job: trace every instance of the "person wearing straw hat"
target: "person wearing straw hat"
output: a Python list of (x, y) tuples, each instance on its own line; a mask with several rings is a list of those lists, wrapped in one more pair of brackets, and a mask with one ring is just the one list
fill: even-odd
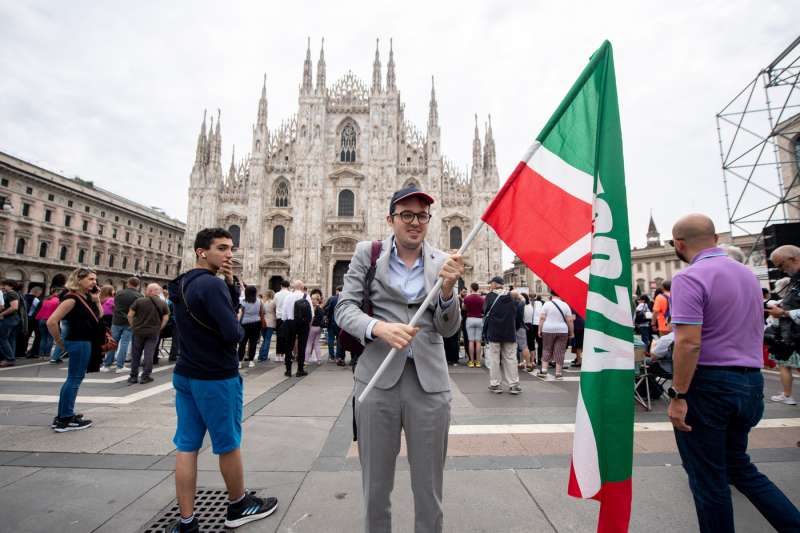
[[(447, 449), (451, 393), (442, 337), (453, 336), (460, 328), (460, 309), (456, 292), (458, 279), (465, 273), (461, 255), (448, 255), (425, 242), (433, 198), (415, 187), (408, 187), (393, 193), (386, 221), (393, 234), (383, 241), (359, 242), (344, 279), (343, 289), (335, 310), (335, 318), (339, 327), (360, 341), (365, 347), (355, 369), (354, 397), (359, 397), (393, 347), (399, 351), (389, 362), (369, 395), (354, 406), (363, 485), (365, 533), (390, 533), (392, 529), (390, 498), (394, 483), (395, 464), (400, 448), (401, 430), (405, 435), (414, 499), (416, 531), (441, 532), (443, 525), (442, 494), (444, 465)], [(414, 327), (407, 326), (441, 276), (442, 282), (440, 290)], [(362, 309), (365, 293), (371, 305), (371, 316)], [(374, 270), (374, 277), (368, 284), (370, 270)], [(372, 269), (373, 248), (377, 256)]]

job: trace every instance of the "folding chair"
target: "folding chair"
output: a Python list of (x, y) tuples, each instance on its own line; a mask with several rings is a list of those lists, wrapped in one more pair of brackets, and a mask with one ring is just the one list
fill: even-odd
[[(634, 398), (639, 403), (648, 411), (652, 410), (650, 394), (648, 367), (645, 360), (645, 356), (644, 345), (640, 346), (636, 345), (634, 351), (634, 358), (635, 364), (638, 364), (639, 372), (634, 381)], [(644, 381), (646, 394), (644, 398), (640, 395), (638, 389)]]

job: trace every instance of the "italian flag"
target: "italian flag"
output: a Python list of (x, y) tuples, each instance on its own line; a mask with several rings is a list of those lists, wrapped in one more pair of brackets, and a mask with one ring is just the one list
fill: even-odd
[(520, 258), (585, 319), (584, 348), (568, 494), (601, 501), (597, 532), (627, 532), (630, 518), (633, 435), (633, 335), (631, 311), (631, 266), (621, 131), (611, 43), (605, 41), (597, 51), (482, 217)]

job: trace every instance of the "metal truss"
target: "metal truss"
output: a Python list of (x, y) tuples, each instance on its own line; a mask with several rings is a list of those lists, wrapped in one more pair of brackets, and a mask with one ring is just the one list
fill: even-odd
[(728, 222), (731, 232), (758, 236), (751, 250), (744, 250), (748, 257), (761, 243), (761, 231), (769, 224), (788, 222), (787, 204), (800, 209), (800, 195), (794, 187), (800, 185), (800, 172), (794, 163), (794, 175), (787, 186), (780, 168), (798, 157), (793, 148), (800, 132), (800, 36), (786, 49), (764, 68), (716, 115), (716, 119)]

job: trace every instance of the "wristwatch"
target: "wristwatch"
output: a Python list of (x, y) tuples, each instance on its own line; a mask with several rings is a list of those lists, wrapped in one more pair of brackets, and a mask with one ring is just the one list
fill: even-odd
[(679, 392), (671, 386), (667, 389), (667, 393), (670, 399), (685, 399), (687, 395), (687, 393), (681, 393)]

